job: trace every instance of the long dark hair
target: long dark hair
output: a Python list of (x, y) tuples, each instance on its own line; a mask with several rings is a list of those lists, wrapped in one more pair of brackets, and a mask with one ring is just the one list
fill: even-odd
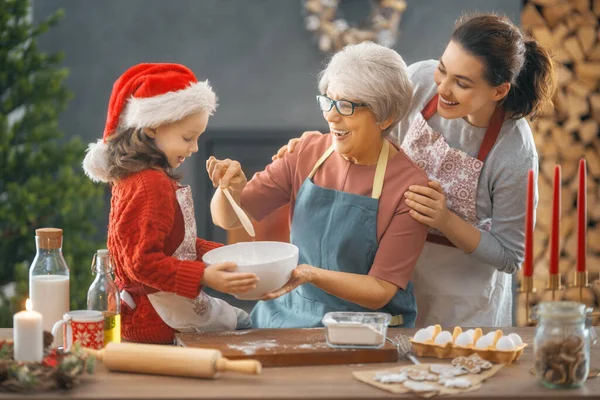
[(156, 145), (153, 139), (146, 135), (142, 128), (121, 128), (119, 127), (115, 133), (109, 136), (107, 140), (109, 151), (109, 175), (112, 182), (117, 181), (134, 173), (147, 169), (163, 170), (171, 179), (178, 181), (182, 178), (176, 173), (170, 165), (166, 156)]
[(516, 25), (507, 17), (494, 14), (478, 14), (465, 16), (458, 20), (451, 39), (472, 55), (480, 58), (484, 63), (486, 69), (484, 78), (494, 87), (508, 81), (512, 87), (502, 103), (506, 110), (512, 113), (512, 119), (518, 119), (524, 117), (534, 118), (538, 115), (547, 107), (552, 105), (552, 101), (557, 85), (554, 66), (549, 52), (532, 38), (526, 37)]

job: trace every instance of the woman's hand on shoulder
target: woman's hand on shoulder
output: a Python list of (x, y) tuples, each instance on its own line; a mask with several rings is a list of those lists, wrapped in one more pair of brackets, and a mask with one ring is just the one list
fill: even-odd
[(307, 264), (300, 264), (292, 271), (292, 275), (288, 281), (284, 286), (279, 289), (269, 293), (265, 295), (261, 300), (272, 300), (292, 291), (297, 287), (303, 284), (312, 282), (314, 275), (315, 267)]
[(286, 145), (282, 146), (272, 158), (273, 161), (279, 158), (281, 158), (287, 153), (292, 153), (299, 142), (306, 137), (310, 135), (317, 134), (323, 134), (318, 131), (305, 131), (300, 138), (296, 138), (290, 139)]
[(411, 208), (410, 215), (418, 221), (432, 228), (443, 232), (451, 212), (447, 208), (445, 195), (440, 183), (432, 181), (428, 183), (428, 187), (416, 185), (411, 185), (404, 195), (406, 204)]
[(246, 292), (255, 288), (259, 279), (254, 273), (247, 273), (235, 272), (237, 269), (237, 264), (230, 262), (222, 263), (214, 264), (205, 268), (202, 284), (223, 293), (236, 294), (241, 294)]
[(220, 160), (216, 159), (213, 155), (206, 162), (206, 169), (214, 187), (228, 188), (235, 192), (240, 192), (246, 185), (247, 179), (238, 161), (228, 159)]

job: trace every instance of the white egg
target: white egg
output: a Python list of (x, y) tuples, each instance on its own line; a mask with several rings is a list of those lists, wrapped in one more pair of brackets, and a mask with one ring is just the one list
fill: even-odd
[(516, 347), (519, 347), (523, 345), (523, 343), (522, 339), (519, 335), (515, 333), (512, 333), (507, 336), (512, 340)]
[(421, 330), (417, 331), (413, 338), (413, 341), (421, 343), (424, 343), (432, 339), (432, 334), (426, 329), (419, 329)]
[(429, 333), (432, 338), (435, 333), (435, 326), (433, 325), (431, 325), (426, 328), (425, 328)]
[(445, 345), (448, 343), (453, 341), (453, 339), (452, 334), (448, 331), (442, 331), (435, 337), (434, 342), (436, 344), (441, 345)]
[(486, 349), (491, 346), (493, 345), (493, 338), (487, 336), (483, 336), (479, 338), (475, 346), (476, 348), (481, 349)]
[(488, 337), (491, 339), (491, 340), (493, 344), (494, 337), (495, 339), (496, 331), (492, 331), (490, 332), (489, 332), (485, 335), (483, 336)]
[(454, 343), (455, 345), (465, 347), (469, 346), (473, 344), (473, 335), (471, 334), (467, 331), (460, 334), (456, 339)]
[(516, 346), (515, 345), (511, 338), (507, 336), (503, 336), (498, 339), (498, 340), (496, 344), (496, 348), (497, 350), (508, 351), (514, 350)]
[(474, 329), (469, 329), (465, 332), (463, 332), (468, 334), (473, 338), (475, 331)]

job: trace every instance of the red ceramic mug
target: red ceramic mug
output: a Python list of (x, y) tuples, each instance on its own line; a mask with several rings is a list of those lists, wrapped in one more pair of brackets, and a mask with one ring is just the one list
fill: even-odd
[(104, 345), (104, 316), (100, 311), (88, 310), (78, 310), (65, 313), (62, 320), (57, 321), (52, 328), (52, 334), (56, 337), (59, 329), (63, 328), (63, 342), (64, 350), (69, 350), (74, 342), (79, 342), (84, 347), (94, 349), (102, 349)]

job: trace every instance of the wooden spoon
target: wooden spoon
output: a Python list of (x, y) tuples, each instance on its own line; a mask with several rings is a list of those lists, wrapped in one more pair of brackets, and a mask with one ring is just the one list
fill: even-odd
[(235, 201), (231, 195), (227, 188), (223, 188), (223, 193), (224, 191), (225, 196), (230, 203), (232, 207), (239, 219), (247, 233), (253, 238), (255, 237), (255, 231), (251, 221), (247, 215), (242, 209)]

